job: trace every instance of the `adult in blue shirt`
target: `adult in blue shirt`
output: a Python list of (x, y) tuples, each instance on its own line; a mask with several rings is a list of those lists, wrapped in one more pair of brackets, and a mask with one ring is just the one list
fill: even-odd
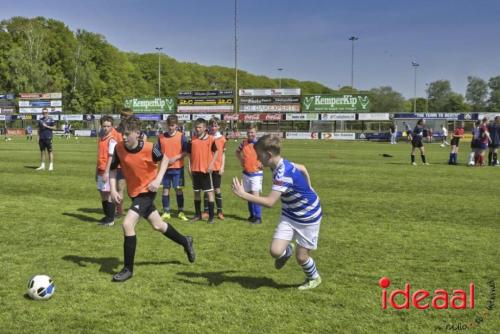
[(53, 150), (52, 146), (53, 130), (56, 130), (55, 122), (48, 114), (48, 109), (44, 108), (42, 111), (42, 117), (38, 121), (39, 146), (41, 155), (41, 164), (36, 170), (45, 170), (45, 157), (44, 153), (46, 150), (49, 162), (49, 166), (48, 170), (51, 171), (53, 170)]

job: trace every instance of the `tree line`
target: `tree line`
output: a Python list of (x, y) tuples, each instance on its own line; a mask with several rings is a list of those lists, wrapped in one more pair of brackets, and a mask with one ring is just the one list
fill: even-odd
[[(31, 18), (14, 17), (0, 22), (0, 92), (54, 92), (59, 91), (63, 93), (63, 109), (65, 113), (113, 113), (121, 108), (125, 99), (133, 97), (158, 97), (158, 53), (141, 54), (121, 51), (106, 41), (104, 36), (81, 29), (72, 32), (63, 22), (42, 17)], [(434, 81), (428, 85), (426, 98), (417, 98), (417, 112), (500, 112), (500, 75), (486, 80), (470, 76), (465, 97), (452, 91), (449, 80)], [(160, 54), (161, 72), (161, 96), (175, 96), (179, 90), (235, 89), (234, 69), (220, 66), (205, 66), (194, 63), (180, 62), (164, 54)], [(371, 112), (413, 112), (413, 99), (406, 100), (402, 95), (389, 86), (385, 86), (361, 92), (371, 94)], [(335, 90), (315, 82), (282, 78), (282, 87), (301, 88), (303, 94), (359, 93), (354, 88), (345, 87)], [(278, 88), (279, 80), (238, 70), (238, 86), (245, 88)]]

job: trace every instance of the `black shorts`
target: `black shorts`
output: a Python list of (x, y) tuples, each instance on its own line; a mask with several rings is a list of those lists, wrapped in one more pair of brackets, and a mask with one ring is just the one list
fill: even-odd
[(52, 152), (52, 138), (42, 139), (41, 137), (39, 140), (39, 145), (40, 151), (44, 151), (45, 149), (49, 152)]
[(457, 147), (459, 146), (460, 138), (458, 138), (454, 137), (454, 139), (453, 137), (450, 143), (453, 146), (457, 146)]
[(422, 148), (424, 146), (421, 139), (413, 139), (412, 142), (412, 147), (415, 148)]
[(211, 175), (208, 173), (194, 172), (192, 173), (193, 189), (195, 191), (213, 191), (213, 184)]
[(153, 212), (157, 210), (154, 204), (156, 193), (154, 192), (149, 192), (145, 193), (142, 193), (137, 196), (132, 198), (132, 203), (129, 209), (135, 212), (141, 216), (147, 219)]
[(471, 139), (471, 148), (474, 149), (479, 148), (480, 146), (480, 144), (478, 140), (477, 139), (473, 139), (472, 141)]
[(214, 189), (217, 189), (221, 187), (221, 180), (222, 176), (220, 175), (219, 171), (213, 171), (212, 174), (212, 182)]

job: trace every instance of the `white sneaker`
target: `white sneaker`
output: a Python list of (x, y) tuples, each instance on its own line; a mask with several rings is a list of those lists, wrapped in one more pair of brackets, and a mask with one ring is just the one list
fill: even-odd
[(54, 169), (52, 164), (50, 164), (48, 170), (49, 171), (53, 171)]
[(38, 170), (45, 170), (45, 165), (41, 164), (43, 165), (41, 165), (37, 168), (35, 169)]
[(415, 166), (418, 164), (416, 162), (412, 162), (412, 165)]

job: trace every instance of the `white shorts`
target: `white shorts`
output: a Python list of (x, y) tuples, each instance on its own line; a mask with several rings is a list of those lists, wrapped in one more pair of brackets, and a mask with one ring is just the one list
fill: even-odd
[(97, 178), (97, 189), (100, 191), (105, 192), (109, 192), (110, 190), (110, 185), (109, 176), (107, 182), (104, 182), (103, 179), (102, 175), (98, 175)]
[(249, 176), (245, 174), (243, 174), (243, 186), (245, 191), (248, 192), (262, 192), (263, 175)]
[(272, 239), (278, 239), (290, 241), (294, 240), (299, 245), (307, 249), (313, 250), (317, 248), (320, 226), (320, 222), (313, 224), (299, 224), (291, 220), (287, 217), (281, 215), (281, 221), (276, 228)]

